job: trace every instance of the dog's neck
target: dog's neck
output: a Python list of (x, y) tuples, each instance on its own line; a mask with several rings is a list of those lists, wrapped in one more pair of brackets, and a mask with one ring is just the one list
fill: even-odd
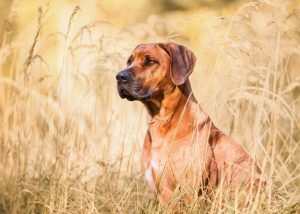
[(163, 146), (163, 145), (167, 145), (175, 139), (188, 138), (183, 142), (189, 143), (193, 138), (196, 130), (201, 130), (210, 120), (208, 114), (202, 110), (192, 92), (190, 83), (186, 81), (186, 83), (180, 86), (175, 86), (169, 93), (161, 95), (151, 101), (144, 103), (148, 111), (148, 130), (152, 140), (151, 146), (154, 148), (159, 148)]
[(180, 111), (186, 110), (186, 106), (193, 104), (199, 105), (192, 91), (191, 86), (188, 79), (183, 85), (177, 86), (174, 85), (174, 87), (166, 92), (159, 94), (153, 98), (149, 101), (143, 102), (147, 109), (148, 113), (148, 123), (152, 124), (153, 123), (166, 123), (171, 121), (174, 115)]

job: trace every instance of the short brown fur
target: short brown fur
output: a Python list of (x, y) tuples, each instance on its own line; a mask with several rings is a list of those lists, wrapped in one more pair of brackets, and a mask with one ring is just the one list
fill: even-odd
[[(216, 127), (208, 115), (199, 105), (192, 91), (188, 76), (192, 71), (196, 61), (194, 54), (183, 46), (172, 43), (140, 44), (133, 52), (128, 61), (127, 71), (131, 73), (133, 80), (125, 85), (119, 84), (119, 93), (123, 98), (128, 94), (132, 94), (131, 100), (140, 100), (148, 110), (148, 130), (145, 138), (142, 155), (142, 166), (150, 187), (157, 191), (159, 200), (162, 204), (169, 203), (177, 189), (186, 190), (185, 199), (189, 202), (193, 195), (202, 194), (204, 189), (207, 193), (219, 186), (235, 190), (243, 186), (248, 190), (254, 185), (255, 189), (259, 180), (256, 176), (260, 171), (256, 163), (239, 144)], [(145, 64), (145, 56), (153, 57), (154, 63)], [(144, 94), (152, 94), (146, 99), (138, 99)], [(133, 90), (130, 84), (138, 86)], [(127, 90), (122, 96), (121, 90)]]

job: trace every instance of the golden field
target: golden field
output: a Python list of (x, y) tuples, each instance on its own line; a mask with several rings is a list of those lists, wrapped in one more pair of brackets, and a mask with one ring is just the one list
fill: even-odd
[(215, 199), (206, 203), (201, 197), (184, 208), (187, 213), (300, 213), (300, 0), (225, 1), (219, 0), (178, 1), (141, 0), (136, 2), (123, 0), (54, 0), (50, 1), (6, 0), (0, 2), (0, 73), (0, 213), (173, 213), (171, 206), (162, 207), (157, 202), (154, 194), (147, 188), (140, 167), (140, 155), (146, 128), (146, 111), (140, 103), (120, 99), (116, 87), (115, 74), (125, 66), (127, 58), (135, 46), (140, 43), (173, 41), (184, 45), (194, 52), (198, 60), (193, 73), (190, 77), (194, 92), (204, 110), (208, 112), (218, 127), (241, 143), (261, 167), (267, 185), (258, 192), (248, 206), (240, 206), (234, 201), (222, 201), (222, 191), (218, 191)]

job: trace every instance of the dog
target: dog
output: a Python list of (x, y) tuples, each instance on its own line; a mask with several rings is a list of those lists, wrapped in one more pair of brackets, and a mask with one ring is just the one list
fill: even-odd
[(116, 75), (118, 93), (122, 99), (132, 101), (136, 100), (142, 102), (148, 111), (148, 128), (144, 142), (142, 154), (142, 166), (147, 182), (151, 189), (157, 192), (158, 198), (161, 204), (168, 204), (176, 192), (182, 192), (184, 200), (191, 201), (194, 195), (198, 196), (220, 187), (234, 191), (242, 187), (248, 191), (257, 188), (259, 179), (256, 175), (260, 175), (260, 170), (257, 164), (237, 142), (217, 128), (211, 120), (209, 116), (199, 105), (193, 93), (188, 77), (192, 72), (196, 62), (196, 58), (192, 51), (181, 45), (174, 43), (153, 43), (151, 44), (141, 44), (136, 47), (127, 61), (127, 67)]

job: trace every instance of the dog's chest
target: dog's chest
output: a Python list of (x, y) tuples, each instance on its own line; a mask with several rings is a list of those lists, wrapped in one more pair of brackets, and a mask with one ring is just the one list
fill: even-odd
[(156, 185), (157, 176), (155, 176), (159, 170), (160, 166), (159, 167), (159, 162), (154, 160), (151, 160), (148, 167), (145, 172), (145, 177), (149, 186), (154, 189)]
[(174, 186), (181, 181), (183, 177), (191, 177), (195, 181), (195, 176), (200, 178), (200, 174), (204, 167), (203, 162), (203, 157), (200, 157), (204, 154), (198, 148), (190, 147), (184, 147), (180, 148), (176, 148), (176, 152), (169, 153), (167, 149), (162, 151), (151, 151), (151, 159), (149, 163), (148, 167), (145, 172), (145, 176), (148, 184), (151, 188), (155, 188), (159, 182), (167, 181), (168, 185)]

